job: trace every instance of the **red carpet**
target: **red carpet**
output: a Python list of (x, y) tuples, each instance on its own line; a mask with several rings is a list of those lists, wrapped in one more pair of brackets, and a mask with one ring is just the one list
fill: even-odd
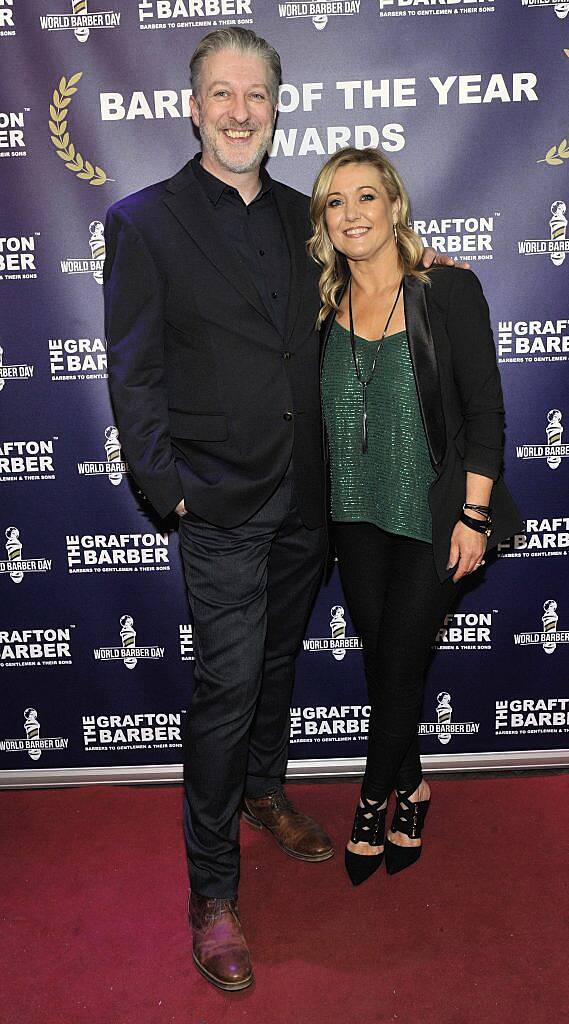
[(288, 790), (301, 808), (313, 812), (332, 833), (339, 855), (324, 864), (304, 864), (285, 857), (268, 836), (243, 827), (241, 914), (254, 958), (257, 983), (244, 993), (226, 995), (211, 988), (193, 969), (185, 914), (186, 878), (180, 826), (180, 788), (105, 787), (0, 793), (2, 898), (1, 921), (3, 990), (0, 1019), (10, 1024), (296, 1024), (513, 1024), (556, 1024), (569, 1019), (569, 988), (567, 967), (569, 775), (435, 781), (424, 854), (418, 866), (389, 879), (383, 869), (356, 891), (344, 875), (341, 853), (359, 787), (354, 783), (291, 785)]

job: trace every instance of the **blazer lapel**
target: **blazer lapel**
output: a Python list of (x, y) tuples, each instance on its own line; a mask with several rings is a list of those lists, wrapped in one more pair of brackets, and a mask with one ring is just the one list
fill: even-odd
[(336, 314), (335, 310), (331, 310), (322, 324), (320, 330), (320, 371), (322, 372), (324, 357), (329, 337)]
[(446, 446), (446, 435), (436, 354), (429, 321), (426, 297), (426, 284), (408, 275), (405, 278), (403, 292), (407, 335), (409, 348), (418, 394), (420, 407), (431, 458), (435, 466), (440, 465), (444, 457)]
[(167, 183), (168, 196), (163, 200), (175, 217), (188, 233), (206, 257), (262, 316), (274, 326), (272, 319), (253, 283), (248, 272), (218, 232), (214, 219), (209, 209), (209, 202), (204, 196), (189, 163)]
[[(323, 362), (326, 348), (331, 330), (336, 317), (336, 310), (331, 310), (327, 316), (320, 329), (320, 373), (322, 373)], [(340, 291), (337, 297), (337, 302), (340, 303), (347, 286), (347, 281)]]
[(289, 339), (293, 331), (300, 308), (300, 299), (308, 255), (306, 249), (306, 235), (307, 227), (305, 219), (286, 199), (286, 194), (281, 189), (280, 182), (273, 181), (274, 196), (283, 226), (290, 256), (290, 276), (285, 335), (285, 339)]

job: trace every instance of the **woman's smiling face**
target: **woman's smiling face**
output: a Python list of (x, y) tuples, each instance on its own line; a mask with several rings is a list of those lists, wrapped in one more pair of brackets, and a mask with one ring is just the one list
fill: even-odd
[(334, 247), (349, 259), (360, 260), (370, 259), (391, 245), (395, 247), (393, 226), (396, 222), (400, 206), (399, 200), (390, 201), (379, 172), (373, 165), (366, 163), (354, 163), (342, 166), (336, 171), (327, 197), (325, 218), (329, 237)]

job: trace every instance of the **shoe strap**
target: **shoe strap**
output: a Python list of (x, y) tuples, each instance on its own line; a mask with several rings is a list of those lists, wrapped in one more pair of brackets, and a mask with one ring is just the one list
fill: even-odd
[(377, 802), (370, 802), (363, 794), (360, 799), (363, 806), (357, 805), (351, 837), (352, 843), (366, 842), (370, 845), (377, 846), (382, 845), (385, 837), (385, 823), (387, 807), (381, 809)]
[(411, 838), (420, 838), (429, 805), (431, 800), (413, 802), (409, 799), (413, 791), (402, 792), (397, 790), (397, 803), (390, 831), (400, 832)]

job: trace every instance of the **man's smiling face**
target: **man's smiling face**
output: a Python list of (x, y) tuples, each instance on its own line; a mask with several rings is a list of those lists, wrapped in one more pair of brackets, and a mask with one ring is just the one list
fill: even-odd
[(276, 113), (269, 88), (270, 70), (266, 60), (227, 49), (212, 53), (204, 59), (200, 77), (200, 94), (190, 100), (192, 118), (200, 132), (206, 168), (215, 174), (217, 170), (234, 173), (246, 173), (259, 166), (270, 144)]

